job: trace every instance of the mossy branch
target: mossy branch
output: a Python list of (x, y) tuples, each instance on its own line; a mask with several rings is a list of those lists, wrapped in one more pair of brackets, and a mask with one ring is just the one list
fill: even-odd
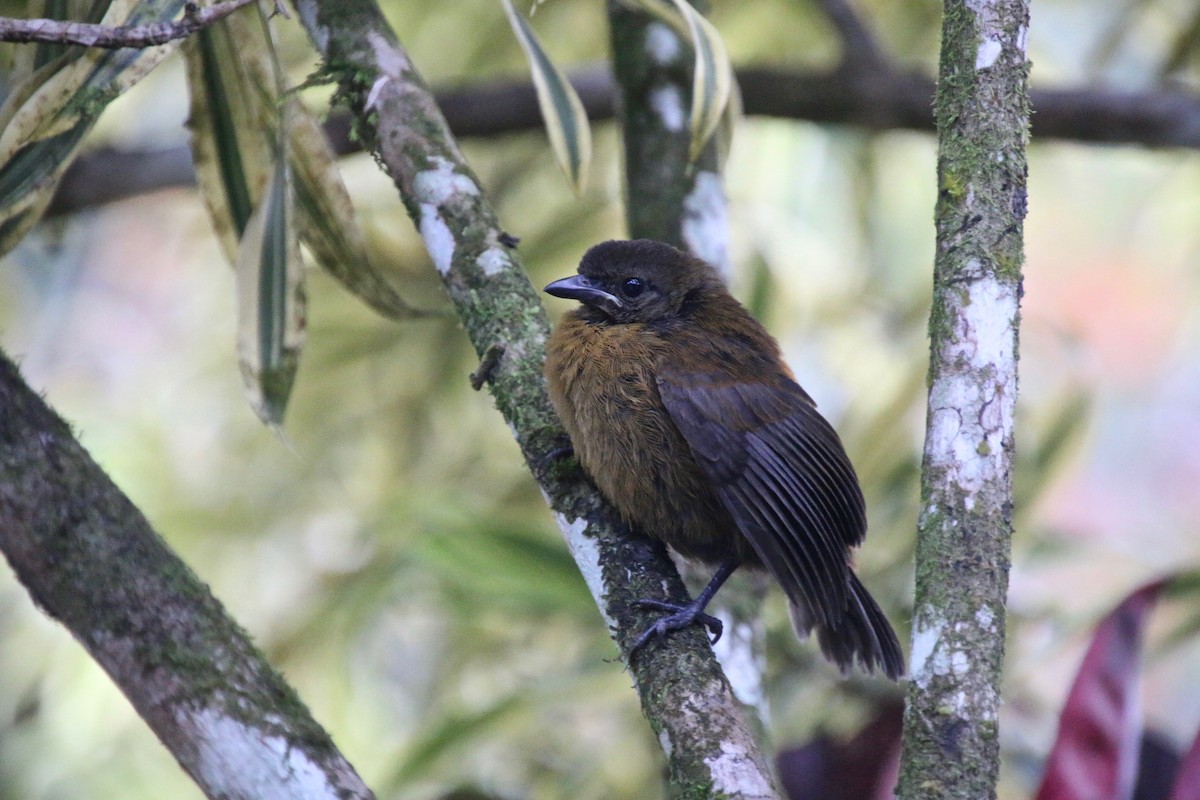
[[(631, 237), (658, 240), (689, 251), (715, 265), (727, 277), (730, 271), (726, 207), (715, 142), (709, 142), (694, 164), (689, 157), (691, 141), (688, 119), (692, 101), (691, 46), (666, 24), (629, 8), (618, 0), (609, 0), (608, 7), (617, 95), (616, 113), (623, 135), (627, 223)], [(692, 0), (691, 4), (703, 10), (701, 0)]]
[(27, 591), (44, 611), (67, 627), (106, 672), (206, 796), (226, 800), (253, 800), (266, 794), (314, 800), (346, 800), (374, 797), (291, 689), (271, 667), (211, 593), (154, 532), (141, 512), (125, 497), (73, 437), (68, 426), (24, 383), (15, 365), (0, 352), (0, 548)]
[[(375, 4), (369, 0), (297, 0), (299, 16), (358, 121), (360, 134), (393, 180), (479, 355), (492, 354), (486, 376), (497, 406), (511, 428), (623, 653), (650, 618), (630, 604), (638, 597), (661, 594), (664, 585), (674, 597), (684, 597), (684, 588), (662, 547), (630, 536), (578, 469), (546, 459), (563, 442), (563, 431), (549, 404), (541, 372), (549, 326), (547, 316), (478, 181), (463, 158), (432, 95)], [(703, 634), (697, 630), (672, 636), (670, 647), (650, 647), (631, 665), (642, 707), (666, 752), (673, 797), (773, 797), (774, 791), (767, 766)]]

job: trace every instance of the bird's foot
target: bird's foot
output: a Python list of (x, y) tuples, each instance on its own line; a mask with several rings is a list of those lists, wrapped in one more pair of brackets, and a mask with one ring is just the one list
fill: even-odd
[(542, 455), (536, 462), (535, 467), (536, 474), (540, 476), (544, 475), (549, 468), (558, 462), (565, 459), (573, 457), (575, 454), (573, 445), (564, 434), (561, 438), (561, 443)]
[(671, 612), (657, 620), (641, 634), (630, 649), (630, 658), (654, 637), (664, 638), (670, 631), (683, 629), (697, 623), (702, 624), (711, 636), (710, 644), (716, 644), (722, 635), (723, 625), (719, 619), (704, 612), (704, 608), (707, 603), (707, 598), (702, 602), (699, 598), (683, 605), (650, 599), (637, 600), (633, 603), (636, 607)]

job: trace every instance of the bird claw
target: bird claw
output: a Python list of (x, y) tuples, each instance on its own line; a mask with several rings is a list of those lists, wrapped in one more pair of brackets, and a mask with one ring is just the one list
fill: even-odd
[(560, 460), (573, 457), (575, 454), (573, 446), (568, 437), (565, 436), (561, 437), (562, 444), (559, 444), (539, 457), (535, 465), (536, 473), (540, 476), (544, 474), (550, 466)]
[(703, 606), (695, 602), (684, 605), (649, 599), (641, 599), (633, 602), (634, 607), (673, 612), (658, 619), (639, 636), (630, 649), (630, 658), (653, 638), (663, 638), (671, 631), (684, 629), (698, 622), (703, 625), (711, 636), (710, 644), (715, 645), (721, 637), (723, 630), (723, 623), (715, 617), (703, 612)]

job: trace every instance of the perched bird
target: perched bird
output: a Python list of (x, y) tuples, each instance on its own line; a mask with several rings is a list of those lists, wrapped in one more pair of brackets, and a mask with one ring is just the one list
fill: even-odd
[(640, 604), (669, 612), (638, 638), (635, 650), (653, 638), (701, 621), (718, 637), (721, 623), (703, 612), (707, 603), (738, 565), (766, 569), (786, 591), (796, 632), (802, 639), (814, 630), (823, 653), (845, 673), (857, 662), (869, 672), (877, 668), (894, 680), (904, 673), (904, 661), (897, 639), (883, 613), (851, 569), (850, 551), (863, 541), (866, 528), (865, 504), (857, 478), (838, 436), (782, 360), (777, 342), (728, 291), (712, 266), (671, 246), (648, 240), (604, 242), (589, 249), (575, 274), (544, 287), (550, 295), (581, 301), (582, 306), (567, 313), (550, 338), (545, 372), (551, 397), (583, 468), (631, 526), (663, 542), (685, 557), (717, 566), (712, 580), (694, 601), (683, 606), (648, 600)]

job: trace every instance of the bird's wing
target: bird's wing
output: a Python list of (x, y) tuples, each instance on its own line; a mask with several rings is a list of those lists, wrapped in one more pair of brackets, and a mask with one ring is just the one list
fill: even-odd
[(781, 375), (765, 383), (737, 380), (733, 365), (698, 374), (675, 364), (660, 373), (657, 386), (670, 416), (688, 443), (693, 456), (751, 546), (793, 600), (800, 601), (814, 613), (816, 623), (837, 624), (848, 603), (849, 548), (862, 542), (866, 527), (865, 504), (854, 471), (835, 431), (816, 409), (814, 402), (797, 384)]

